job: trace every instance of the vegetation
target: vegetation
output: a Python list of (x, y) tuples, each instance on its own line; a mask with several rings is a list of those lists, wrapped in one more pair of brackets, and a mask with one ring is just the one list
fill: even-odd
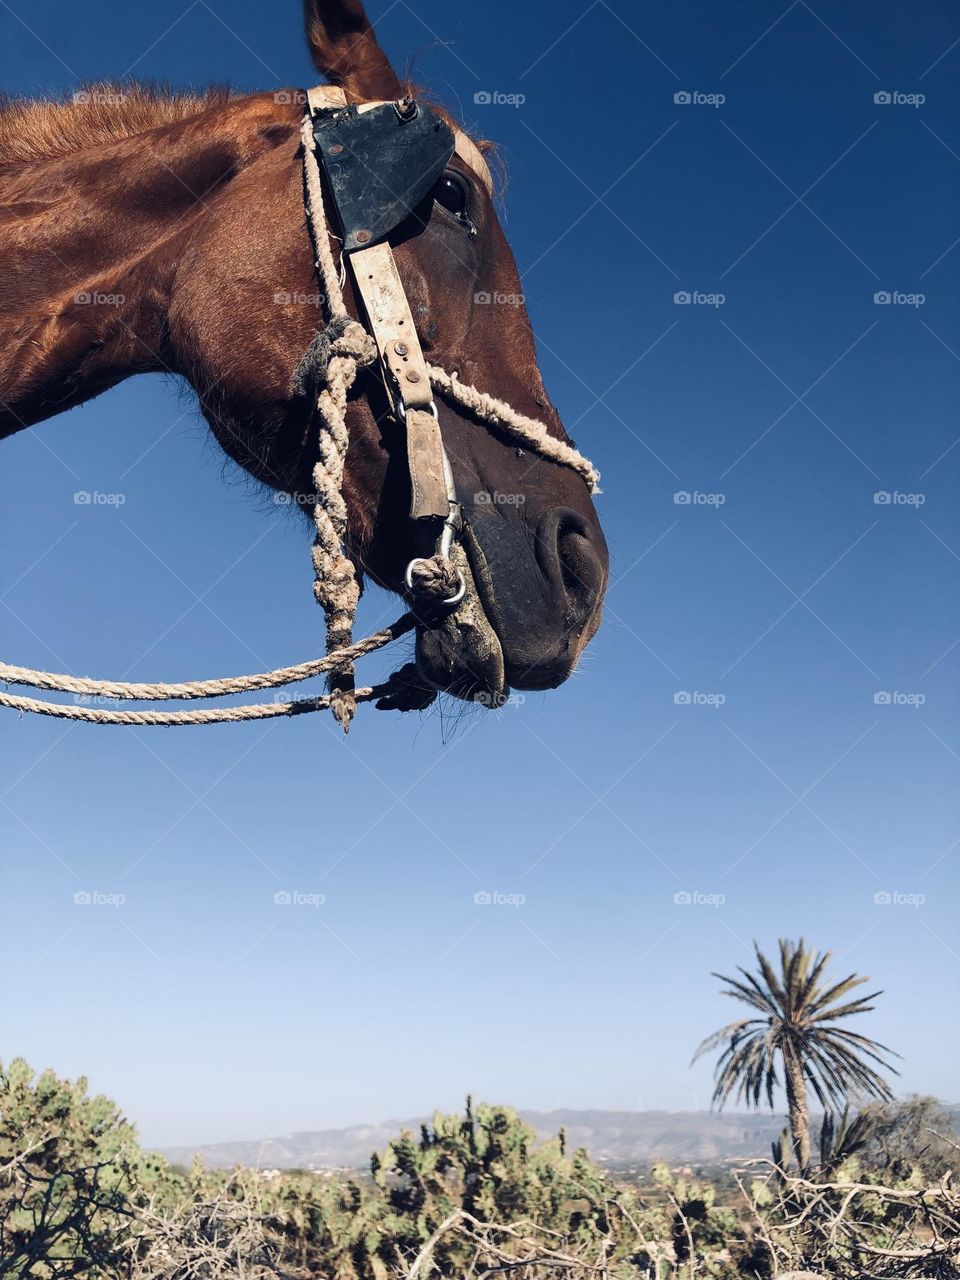
[[(865, 1276), (960, 1277), (960, 1195), (950, 1188), (957, 1141), (929, 1098), (871, 1111), (870, 1120), (835, 1125), (829, 1138), (830, 1158), (816, 1174), (794, 1175), (773, 1160), (735, 1171), (732, 1197), (704, 1179), (657, 1165), (644, 1187), (620, 1186), (580, 1151), (568, 1152), (564, 1135), (537, 1147), (532, 1132), (507, 1108), (467, 1104), (464, 1116), (438, 1116), (417, 1135), (402, 1134), (372, 1160), (370, 1176), (234, 1171), (182, 1170), (140, 1150), (132, 1128), (108, 1099), (88, 1096), (85, 1080), (72, 1084), (17, 1060), (0, 1071), (0, 1276), (28, 1280), (241, 1280), (328, 1278), (332, 1280), (425, 1280), (429, 1277), (515, 1277), (521, 1280), (686, 1280), (693, 1277), (769, 1279), (798, 1269), (855, 1280)], [(943, 1131), (933, 1144), (910, 1127), (930, 1120)]]
[(739, 967), (740, 979), (713, 974), (727, 985), (722, 994), (746, 1003), (759, 1016), (737, 1019), (701, 1042), (694, 1059), (724, 1045), (715, 1073), (714, 1103), (721, 1108), (735, 1092), (736, 1100), (757, 1108), (763, 1099), (772, 1109), (776, 1091), (782, 1083), (786, 1095), (790, 1133), (799, 1173), (807, 1173), (811, 1162), (810, 1120), (807, 1093), (808, 1086), (828, 1114), (847, 1105), (851, 1096), (892, 1099), (890, 1088), (873, 1063), (886, 1073), (895, 1071), (886, 1059), (893, 1051), (837, 1023), (873, 1009), (871, 1002), (880, 992), (843, 1002), (848, 993), (868, 979), (853, 974), (832, 985), (824, 981), (831, 952), (816, 954), (801, 941), (779, 940), (779, 972), (755, 944), (757, 974)]

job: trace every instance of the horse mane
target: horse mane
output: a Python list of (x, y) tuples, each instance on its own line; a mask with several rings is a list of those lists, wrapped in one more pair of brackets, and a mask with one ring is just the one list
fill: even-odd
[(214, 86), (200, 93), (176, 92), (165, 86), (107, 82), (86, 86), (65, 100), (0, 97), (0, 165), (16, 165), (64, 156), (84, 148), (121, 140), (146, 131), (197, 116), (230, 100), (230, 90), (222, 86)]
[[(87, 85), (67, 99), (11, 97), (0, 93), (0, 168), (60, 158), (83, 149), (116, 142), (156, 128), (195, 117), (229, 102), (234, 96), (228, 86), (211, 86), (199, 92), (177, 91), (165, 85), (110, 81)], [(494, 172), (497, 194), (502, 196), (506, 185), (506, 169), (497, 147), (484, 138), (468, 133)], [(407, 83), (408, 92), (435, 107), (453, 128), (463, 128), (447, 108)]]

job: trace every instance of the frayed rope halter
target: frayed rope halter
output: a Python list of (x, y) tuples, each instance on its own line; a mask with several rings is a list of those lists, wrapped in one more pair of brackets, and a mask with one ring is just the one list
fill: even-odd
[[(411, 709), (428, 705), (436, 693), (418, 687), (415, 664), (405, 665), (380, 686), (354, 688), (353, 663), (414, 629), (419, 619), (410, 611), (388, 627), (354, 643), (351, 638), (360, 589), (354, 565), (346, 551), (347, 513), (341, 487), (348, 445), (347, 400), (359, 368), (373, 364), (379, 356), (394, 415), (407, 430), (415, 513), (443, 518), (436, 554), (410, 562), (404, 582), (414, 601), (428, 608), (454, 608), (466, 589), (448, 555), (460, 516), (430, 390), (543, 457), (576, 470), (595, 493), (600, 474), (574, 447), (549, 435), (546, 425), (517, 412), (510, 405), (459, 381), (457, 374), (425, 361), (410, 317), (403, 343), (386, 337), (374, 300), (364, 288), (364, 279), (373, 280), (403, 319), (411, 315), (387, 242), (356, 251), (349, 260), (367, 309), (371, 332), (349, 314), (344, 302), (341, 272), (333, 258), (314, 129), (319, 114), (340, 119), (390, 104), (402, 123), (416, 118), (418, 106), (408, 102), (347, 107), (343, 92), (326, 86), (310, 91), (302, 132), (306, 216), (329, 317), (328, 326), (317, 335), (296, 376), (301, 388), (317, 389), (318, 457), (313, 471), (315, 536), (312, 551), (315, 597), (325, 612), (327, 656), (260, 674), (176, 683), (117, 682), (70, 676), (0, 663), (0, 682), (71, 694), (80, 699), (152, 701), (207, 699), (287, 686), (326, 672), (330, 693), (295, 700), (176, 711), (131, 710), (56, 703), (0, 692), (0, 707), (89, 723), (141, 726), (178, 726), (275, 718), (331, 709), (346, 732), (358, 702), (376, 699), (382, 709)], [(485, 163), (473, 145), (458, 131), (453, 142), (457, 152), (489, 184)], [(424, 456), (433, 448), (433, 470), (414, 466), (414, 439)], [(439, 480), (441, 501), (419, 492)], [(427, 387), (418, 387), (417, 366), (425, 369)], [(411, 388), (428, 396), (415, 408)], [(362, 245), (371, 233), (360, 231), (355, 243)], [(396, 386), (402, 376), (410, 383)]]

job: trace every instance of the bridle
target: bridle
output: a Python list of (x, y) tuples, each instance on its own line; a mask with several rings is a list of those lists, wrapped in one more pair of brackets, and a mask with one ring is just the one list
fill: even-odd
[[(541, 453), (578, 471), (595, 491), (599, 474), (575, 448), (548, 435), (546, 427), (471, 387), (425, 359), (388, 236), (428, 198), (456, 152), (492, 194), (492, 178), (479, 150), (465, 134), (452, 128), (434, 108), (411, 99), (348, 105), (342, 90), (325, 86), (308, 92), (302, 130), (306, 211), (331, 324), (343, 338), (352, 337), (356, 354), (353, 367), (344, 370), (348, 391), (360, 364), (376, 358), (394, 422), (404, 435), (416, 542), (432, 538), (433, 554), (410, 560), (403, 581), (413, 599), (435, 610), (456, 608), (466, 593), (466, 580), (452, 562), (451, 550), (462, 526), (462, 515), (441, 430), (434, 389)], [(326, 466), (314, 470), (317, 577), (314, 590), (328, 621), (328, 652), (349, 643), (356, 600), (352, 587), (353, 565), (343, 548), (347, 520), (339, 492), (332, 495)], [(325, 437), (346, 444), (345, 407), (331, 419), (322, 391), (318, 399), (322, 455), (333, 453), (339, 480), (345, 448), (325, 448)], [(334, 714), (345, 727), (353, 713), (349, 670), (332, 682)], [(348, 317), (341, 286), (348, 271), (366, 319), (366, 327)], [(339, 268), (332, 257), (326, 194), (334, 207), (341, 243)], [(305, 358), (308, 364), (318, 344), (325, 354), (333, 347), (323, 331)]]
[[(392, 418), (405, 434), (411, 496), (410, 519), (440, 525), (435, 551), (446, 559), (460, 524), (460, 513), (426, 361), (388, 237), (431, 192), (459, 146), (455, 133), (438, 114), (410, 99), (348, 106), (342, 91), (325, 87), (309, 91), (303, 131), (305, 164), (309, 169), (314, 156), (325, 176), (341, 234), (341, 264), (346, 263), (377, 352), (378, 363)], [(328, 231), (323, 200), (315, 201), (308, 175), (306, 204), (314, 243)], [(490, 173), (478, 150), (461, 133), (460, 154), (492, 190)], [(404, 576), (405, 586), (412, 591), (419, 557), (411, 561)], [(462, 580), (454, 594), (442, 602), (450, 607), (460, 602), (467, 587)], [(315, 149), (308, 146), (309, 130)]]
[[(429, 702), (415, 692), (416, 672), (404, 667), (380, 687), (354, 689), (353, 660), (382, 647), (424, 621), (424, 614), (451, 613), (463, 602), (468, 586), (453, 553), (463, 523), (434, 393), (543, 457), (576, 470), (595, 493), (600, 474), (573, 446), (550, 435), (546, 426), (426, 360), (389, 241), (389, 235), (424, 203), (456, 153), (492, 194), (490, 173), (476, 145), (430, 106), (410, 99), (350, 105), (341, 89), (323, 85), (308, 92), (301, 131), (305, 210), (328, 319), (302, 360), (294, 379), (294, 390), (315, 396), (319, 452), (313, 475), (315, 597), (325, 610), (327, 657), (258, 675), (170, 684), (109, 682), (0, 664), (0, 680), (84, 697), (144, 700), (199, 699), (286, 685), (328, 672), (329, 695), (287, 702), (166, 712), (74, 706), (0, 693), (0, 707), (88, 722), (141, 725), (178, 725), (258, 719), (330, 708), (346, 732), (359, 700), (378, 699), (378, 706), (406, 709)], [(416, 540), (432, 553), (412, 558), (403, 577), (408, 594), (424, 611), (408, 613), (387, 629), (354, 644), (351, 633), (359, 594), (357, 574), (345, 547), (348, 520), (341, 484), (349, 440), (346, 423), (348, 396), (360, 367), (378, 364), (392, 420), (404, 438)], [(350, 316), (342, 294), (348, 270), (366, 323)], [(323, 178), (340, 231), (340, 262), (334, 261)]]

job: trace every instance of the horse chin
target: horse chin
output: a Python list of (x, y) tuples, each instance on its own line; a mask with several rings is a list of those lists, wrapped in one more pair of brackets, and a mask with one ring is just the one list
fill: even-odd
[(416, 661), (419, 675), (429, 686), (490, 708), (501, 706), (508, 693), (502, 648), (499, 639), (484, 610), (469, 562), (462, 548), (455, 543), (450, 554), (466, 585), (465, 597), (456, 608), (434, 625), (417, 627)]

